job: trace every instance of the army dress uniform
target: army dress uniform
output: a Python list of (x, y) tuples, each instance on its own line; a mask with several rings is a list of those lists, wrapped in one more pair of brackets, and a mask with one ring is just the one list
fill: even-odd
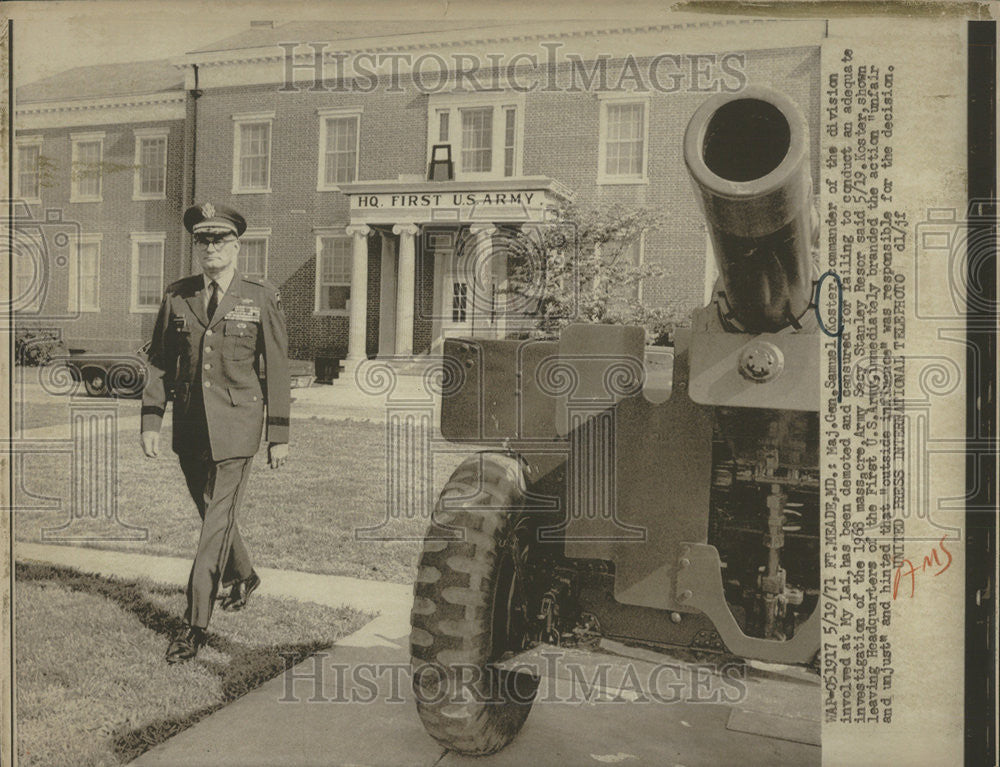
[(236, 517), (253, 457), (258, 450), (266, 413), (266, 440), (270, 443), (288, 443), (290, 386), (287, 358), (287, 331), (278, 293), (271, 283), (235, 272), (210, 319), (208, 309), (206, 276), (199, 274), (177, 281), (167, 288), (157, 317), (149, 353), (149, 376), (143, 399), (142, 431), (160, 431), (168, 385), (174, 388), (172, 449), (177, 453), (189, 490), (204, 522), (187, 589), (186, 624), (201, 629), (207, 627), (220, 583), (225, 586), (247, 580), (254, 570), (238, 529)]

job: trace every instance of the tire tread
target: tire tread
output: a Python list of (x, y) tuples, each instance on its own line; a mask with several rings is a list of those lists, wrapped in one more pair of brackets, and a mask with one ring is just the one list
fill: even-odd
[[(428, 663), (446, 667), (455, 663), (482, 664), (489, 650), (492, 589), (492, 565), (505, 536), (512, 512), (523, 507), (523, 493), (517, 480), (519, 469), (516, 459), (503, 455), (485, 453), (467, 458), (455, 471), (438, 498), (433, 522), (463, 531), (464, 540), (429, 540), (424, 543), (414, 590), (414, 608), (411, 612), (411, 650), (415, 687), (420, 667)], [(447, 697), (441, 704), (417, 700), (417, 709), (426, 730), (441, 746), (467, 754), (489, 754), (500, 750), (515, 737), (530, 712), (530, 703), (509, 702), (488, 704), (472, 702), (457, 704)]]

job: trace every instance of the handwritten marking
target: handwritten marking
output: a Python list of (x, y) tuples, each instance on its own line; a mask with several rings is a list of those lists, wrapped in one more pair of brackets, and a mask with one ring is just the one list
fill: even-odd
[[(815, 293), (813, 302), (818, 323), (821, 331), (829, 337), (836, 338), (837, 374), (837, 402), (841, 403), (843, 392), (843, 342), (844, 322), (843, 315), (844, 293), (842, 281), (838, 273), (830, 270), (821, 274), (815, 284)], [(837, 326), (835, 330), (830, 330), (826, 325), (820, 311), (820, 299), (823, 283), (828, 278), (832, 278), (836, 284), (837, 306)]]
[[(930, 554), (924, 556), (921, 563), (916, 567), (910, 559), (905, 559), (895, 572), (893, 584), (893, 600), (897, 599), (900, 585), (904, 578), (910, 578), (910, 598), (914, 597), (915, 593), (916, 575), (920, 573), (925, 573), (929, 568), (940, 567), (937, 572), (931, 573), (935, 578), (949, 569), (953, 559), (952, 555), (945, 545), (946, 535), (941, 538), (936, 548), (931, 549)], [(939, 555), (938, 547), (947, 559), (944, 563)]]

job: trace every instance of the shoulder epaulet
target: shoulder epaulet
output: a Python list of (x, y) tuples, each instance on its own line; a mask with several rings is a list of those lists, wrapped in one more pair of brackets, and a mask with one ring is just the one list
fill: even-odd
[(275, 285), (265, 278), (253, 277), (241, 274), (241, 278), (245, 281), (265, 288), (277, 293), (277, 288)]
[(201, 274), (196, 274), (195, 275), (191, 275), (179, 279), (167, 285), (166, 290), (169, 291), (183, 287), (189, 282), (202, 280), (203, 278)]

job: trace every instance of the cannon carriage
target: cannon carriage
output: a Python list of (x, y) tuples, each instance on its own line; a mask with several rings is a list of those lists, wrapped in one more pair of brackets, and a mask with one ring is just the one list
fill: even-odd
[(684, 139), (684, 156), (711, 235), (719, 276), (711, 302), (693, 313), (690, 329), (677, 332), (670, 385), (664, 387), (641, 327), (570, 325), (557, 341), (448, 339), (443, 353), (462, 374), (461, 386), (442, 401), (441, 432), (448, 439), (469, 445), (471, 454), (452, 475), (436, 504), (420, 561), (412, 613), (411, 651), (418, 710), (427, 731), (444, 746), (467, 754), (492, 753), (513, 740), (528, 715), (540, 679), (530, 666), (546, 648), (599, 650), (610, 645), (656, 651), (685, 651), (808, 666), (819, 650), (820, 522), (819, 432), (820, 332), (815, 311), (814, 216), (806, 121), (788, 97), (765, 88), (753, 87), (708, 99), (691, 118)]

